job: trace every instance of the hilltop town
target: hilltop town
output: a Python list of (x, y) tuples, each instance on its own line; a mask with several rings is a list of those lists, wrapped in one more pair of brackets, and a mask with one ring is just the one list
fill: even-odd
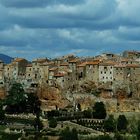
[(4, 98), (9, 90), (10, 86), (14, 83), (21, 83), (27, 93), (37, 93), (41, 101), (41, 105), (42, 111), (46, 111), (51, 110), (58, 108), (65, 108), (70, 107), (76, 109), (78, 104), (80, 104), (82, 110), (86, 109), (92, 106), (96, 100), (100, 100), (104, 102), (109, 112), (124, 111), (139, 111), (140, 109), (139, 101), (140, 91), (140, 52), (136, 51), (126, 51), (119, 55), (111, 53), (104, 53), (100, 55), (92, 57), (77, 57), (73, 55), (68, 55), (53, 59), (42, 58), (38, 58), (30, 62), (23, 58), (16, 58), (9, 64), (5, 64), (0, 60), (0, 92), (1, 98)]

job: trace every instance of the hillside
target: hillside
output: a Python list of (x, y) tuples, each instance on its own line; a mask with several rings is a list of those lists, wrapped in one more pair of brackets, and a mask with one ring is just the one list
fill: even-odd
[(10, 63), (13, 58), (9, 56), (4, 54), (0, 54), (0, 60), (1, 60), (5, 63), (7, 64)]

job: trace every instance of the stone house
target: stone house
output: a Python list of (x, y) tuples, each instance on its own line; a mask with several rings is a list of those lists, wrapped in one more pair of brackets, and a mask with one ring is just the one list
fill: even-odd
[(122, 64), (116, 64), (115, 66), (114, 64), (113, 72), (113, 76), (114, 80), (113, 78), (115, 84), (116, 81), (116, 83), (120, 83), (124, 82), (125, 77), (125, 73), (126, 65)]
[(3, 85), (4, 83), (4, 62), (0, 60), (0, 85)]
[(100, 83), (104, 83), (111, 82), (112, 83), (114, 79), (113, 75), (113, 71), (115, 63), (116, 62), (109, 61), (107, 62), (103, 62), (99, 64), (99, 81)]
[(95, 82), (96, 83), (100, 82), (99, 81), (99, 65), (100, 61), (96, 60), (95, 61), (87, 62), (86, 65), (86, 71), (85, 69), (86, 73), (86, 80), (90, 80)]
[(11, 64), (8, 64), (4, 66), (4, 73), (5, 79), (10, 79), (14, 81), (19, 82), (23, 79), (25, 78), (26, 68), (27, 63), (28, 65), (28, 61), (26, 59), (22, 58), (15, 58), (12, 62)]
[(123, 56), (131, 59), (139, 59), (140, 57), (140, 52), (136, 51), (124, 51), (123, 54)]

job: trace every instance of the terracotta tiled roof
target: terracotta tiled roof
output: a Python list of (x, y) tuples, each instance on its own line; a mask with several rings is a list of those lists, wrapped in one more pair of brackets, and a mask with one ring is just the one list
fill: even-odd
[(100, 63), (100, 65), (105, 66), (113, 66), (117, 64), (117, 62), (109, 61), (107, 62)]
[(29, 64), (25, 67), (32, 67), (32, 64)]
[(78, 65), (76, 66), (78, 67), (85, 67), (86, 65), (86, 63), (82, 63)]
[(64, 77), (66, 75), (63, 73), (58, 73), (53, 76), (55, 77)]
[(140, 68), (140, 65), (138, 64), (128, 64), (127, 67), (129, 67)]
[(95, 60), (91, 61), (87, 61), (82, 63), (76, 66), (81, 67), (83, 67), (87, 65), (97, 65), (101, 62), (98, 60), (93, 61)]
[(69, 63), (75, 63), (81, 60), (77, 58), (77, 59), (70, 60)]
[(48, 70), (50, 71), (54, 71), (58, 69), (57, 67), (53, 67)]
[(120, 60), (122, 61), (120, 62), (127, 62), (131, 59), (124, 58)]
[(127, 53), (132, 54), (140, 54), (140, 52), (138, 51), (127, 51)]
[(12, 61), (15, 62), (19, 62), (25, 60), (24, 58), (16, 58)]
[(101, 62), (97, 61), (90, 61), (85, 63), (87, 64), (85, 65), (97, 65)]
[(70, 65), (66, 62), (64, 62), (59, 65), (61, 66), (66, 66)]
[(32, 61), (33, 62), (43, 63), (49, 60), (46, 58), (39, 58)]
[(118, 64), (113, 67), (120, 68), (125, 68), (126, 66), (127, 65)]

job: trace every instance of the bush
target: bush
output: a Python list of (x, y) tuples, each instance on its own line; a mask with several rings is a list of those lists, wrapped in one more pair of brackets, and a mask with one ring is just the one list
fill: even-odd
[(122, 131), (127, 129), (128, 122), (125, 116), (123, 115), (119, 115), (119, 117), (117, 123), (117, 127), (118, 131)]
[(49, 127), (54, 128), (57, 126), (57, 120), (54, 118), (53, 118), (49, 120)]
[(71, 131), (68, 126), (66, 129), (65, 127), (64, 131), (63, 129), (60, 135), (60, 140), (78, 140), (78, 133), (76, 129), (74, 127)]
[(106, 121), (105, 119), (104, 126), (105, 131), (110, 132), (114, 132), (116, 127), (116, 123), (113, 115), (110, 115), (108, 119)]
[(92, 111), (90, 110), (84, 110), (83, 113), (83, 117), (86, 118), (92, 118)]
[(93, 117), (97, 119), (105, 119), (107, 114), (106, 113), (105, 104), (104, 106), (103, 102), (96, 102), (93, 108)]

